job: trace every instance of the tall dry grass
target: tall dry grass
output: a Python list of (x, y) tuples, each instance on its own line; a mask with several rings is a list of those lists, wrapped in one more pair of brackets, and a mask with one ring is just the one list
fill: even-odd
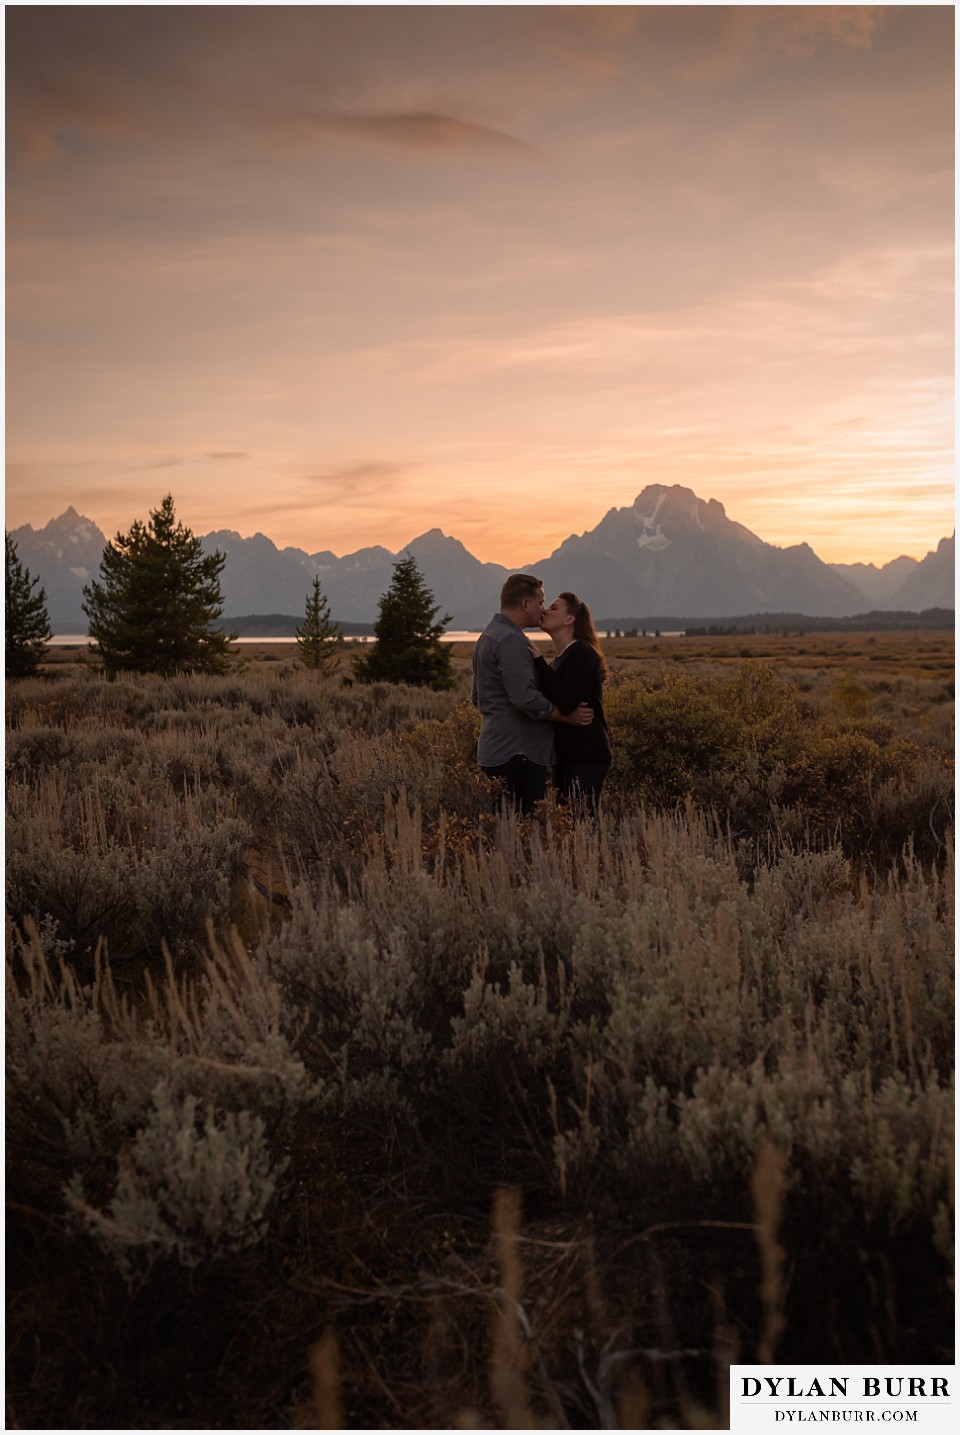
[[(498, 813), (471, 755), (477, 721), (461, 697), (390, 688), (348, 689), (301, 674), (105, 683), (89, 675), (16, 686), (8, 701), (8, 1184), (20, 1238), (13, 1276), (12, 1390), (21, 1423), (268, 1423), (585, 1425), (723, 1421), (723, 1372), (730, 1359), (946, 1359), (952, 1250), (953, 893), (950, 758), (937, 729), (889, 732), (871, 710), (843, 717), (763, 668), (726, 678), (625, 680), (610, 691), (617, 765), (599, 821), (582, 821), (550, 803), (534, 820)], [(164, 1379), (146, 1392), (136, 1342), (149, 1342)], [(44, 1354), (51, 1332), (71, 1332), (62, 1369)], [(191, 1395), (171, 1393), (171, 1372), (190, 1369)], [(181, 1312), (156, 1347), (158, 1311)]]

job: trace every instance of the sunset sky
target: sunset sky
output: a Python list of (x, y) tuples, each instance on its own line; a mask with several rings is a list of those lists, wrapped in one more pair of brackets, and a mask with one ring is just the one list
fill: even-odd
[(773, 544), (809, 542), (827, 562), (886, 561), (904, 552), (920, 558), (953, 528), (953, 6), (226, 7), (7, 7), (7, 526), (41, 526), (71, 503), (112, 536), (173, 492), (179, 516), (198, 534), (224, 527), (338, 555), (375, 542), (394, 550), (433, 525), (461, 539), (477, 557), (513, 567), (540, 557), (652, 483), (683, 483)]

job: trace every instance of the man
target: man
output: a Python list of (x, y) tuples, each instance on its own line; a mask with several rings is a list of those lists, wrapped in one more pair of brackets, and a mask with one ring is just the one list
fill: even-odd
[(524, 814), (529, 812), (535, 802), (545, 797), (547, 770), (554, 760), (554, 737), (551, 723), (561, 722), (581, 726), (591, 723), (594, 710), (584, 703), (565, 717), (536, 686), (533, 652), (522, 630), (539, 626), (545, 607), (542, 581), (530, 575), (518, 574), (508, 578), (501, 591), (501, 607), (478, 639), (473, 656), (473, 702), (483, 714), (477, 759), (487, 776), (503, 779), (508, 793)]

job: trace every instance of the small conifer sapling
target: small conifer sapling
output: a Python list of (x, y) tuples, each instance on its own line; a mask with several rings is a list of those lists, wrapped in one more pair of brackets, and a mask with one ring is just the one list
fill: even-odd
[(316, 575), (313, 580), (312, 590), (307, 596), (304, 622), (296, 628), (296, 640), (301, 661), (306, 668), (328, 675), (335, 669), (337, 654), (344, 644), (340, 627), (332, 621), (328, 599), (322, 594), (320, 579)]

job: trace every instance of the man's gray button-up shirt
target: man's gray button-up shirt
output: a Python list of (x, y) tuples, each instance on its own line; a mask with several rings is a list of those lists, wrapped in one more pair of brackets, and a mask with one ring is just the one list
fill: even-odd
[(503, 614), (496, 614), (479, 637), (473, 655), (473, 679), (472, 700), (483, 716), (476, 760), (484, 767), (501, 766), (520, 754), (541, 765), (548, 766), (554, 762), (554, 736), (552, 723), (547, 720), (553, 705), (536, 687), (533, 655), (523, 631)]

